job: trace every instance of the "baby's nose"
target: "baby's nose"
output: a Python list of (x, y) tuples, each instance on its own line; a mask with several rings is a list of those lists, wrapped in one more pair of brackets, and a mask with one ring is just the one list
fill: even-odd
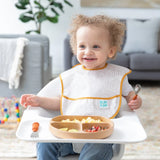
[(86, 55), (90, 55), (93, 54), (92, 50), (90, 48), (86, 48), (85, 53)]

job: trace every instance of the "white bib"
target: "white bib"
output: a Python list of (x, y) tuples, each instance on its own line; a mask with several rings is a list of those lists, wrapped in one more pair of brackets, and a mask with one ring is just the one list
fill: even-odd
[(62, 87), (61, 104), (61, 114), (68, 115), (91, 115), (104, 116), (109, 118), (113, 118), (117, 115), (119, 111), (121, 106), (122, 96), (122, 89), (123, 81), (126, 75), (132, 72), (128, 69), (127, 68), (111, 64), (106, 64), (103, 68), (95, 70), (89, 70), (85, 69), (82, 65), (78, 65), (75, 67), (61, 74), (60, 77)]

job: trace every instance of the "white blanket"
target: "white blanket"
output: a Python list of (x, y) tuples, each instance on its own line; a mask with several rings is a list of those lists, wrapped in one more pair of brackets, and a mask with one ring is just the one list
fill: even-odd
[(22, 65), (21, 67), (23, 56), (25, 55), (23, 54), (24, 46), (28, 43), (28, 39), (24, 38), (11, 38), (13, 39), (7, 38), (1, 38), (0, 41), (0, 80), (1, 80), (5, 81), (9, 83), (9, 88), (11, 89), (15, 88), (16, 90), (19, 86), (20, 81), (20, 77), (22, 74)]

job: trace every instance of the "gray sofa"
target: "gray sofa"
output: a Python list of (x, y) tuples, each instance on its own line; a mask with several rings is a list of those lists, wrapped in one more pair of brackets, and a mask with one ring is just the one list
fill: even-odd
[[(108, 61), (110, 63), (117, 64), (128, 68), (132, 70), (132, 73), (128, 75), (129, 80), (147, 80), (156, 81), (160, 80), (160, 54), (147, 54), (138, 52), (136, 53), (131, 53), (125, 54), (121, 53), (117, 53), (117, 55), (116, 59)], [(69, 42), (69, 37), (68, 34), (64, 40), (64, 51), (63, 55), (64, 59), (64, 70), (66, 70), (78, 63), (75, 56), (72, 53)], [(125, 43), (125, 39), (124, 38), (124, 44), (122, 45), (122, 49)]]
[(110, 60), (109, 62), (114, 64), (118, 64), (119, 65), (124, 66), (131, 69), (132, 71), (132, 73), (128, 75), (129, 80), (136, 80), (155, 81), (159, 81), (160, 79), (160, 54), (153, 54), (135, 53), (126, 55), (122, 53), (118, 53), (116, 59), (114, 60)]
[(7, 97), (14, 96), (18, 97), (25, 93), (30, 93), (37, 94), (42, 87), (50, 81), (52, 77), (52, 73), (51, 69), (52, 63), (51, 57), (49, 55), (49, 41), (48, 37), (41, 35), (15, 35), (11, 34), (7, 35), (6, 34), (4, 35), (0, 35), (0, 38), (8, 38), (25, 37), (29, 40), (29, 44), (24, 47), (24, 56), (22, 64), (23, 69), (23, 73), (21, 77), (20, 78), (20, 84), (18, 89), (9, 89), (8, 84), (8, 83), (1, 80), (0, 81), (0, 96)]

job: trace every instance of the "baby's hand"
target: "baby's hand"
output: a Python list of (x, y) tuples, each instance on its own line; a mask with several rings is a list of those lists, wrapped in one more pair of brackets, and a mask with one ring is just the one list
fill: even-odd
[(35, 106), (39, 106), (40, 102), (39, 104), (39, 97), (35, 95), (31, 94), (25, 94), (21, 96), (20, 102), (22, 106), (27, 107), (28, 105)]
[(134, 100), (130, 100), (128, 104), (128, 105), (132, 111), (133, 110), (140, 108), (142, 104), (142, 100), (138, 95), (137, 98)]

